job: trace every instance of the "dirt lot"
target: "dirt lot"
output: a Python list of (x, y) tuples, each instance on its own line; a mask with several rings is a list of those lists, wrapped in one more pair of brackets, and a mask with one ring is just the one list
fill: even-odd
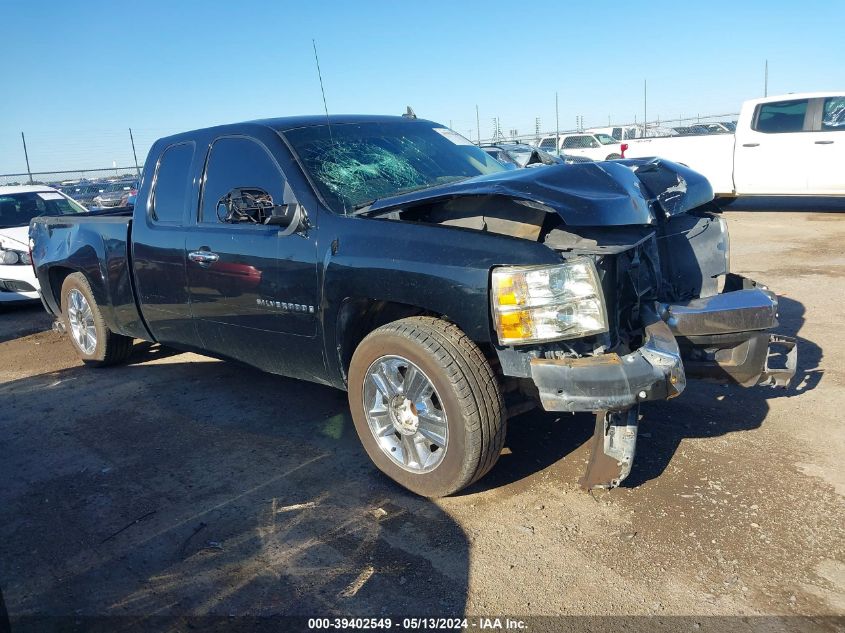
[[(845, 475), (842, 412), (845, 408), (845, 214), (731, 212), (733, 267), (782, 293), (781, 332), (800, 337), (799, 373), (790, 390), (746, 389), (691, 382), (680, 399), (645, 407), (635, 470), (621, 489), (589, 496), (575, 484), (586, 463), (593, 418), (533, 413), (511, 420), (505, 453), (492, 473), (465, 494), (433, 503), (408, 494), (374, 471), (358, 443), (342, 392), (263, 374), (241, 366), (139, 344), (129, 365), (105, 370), (82, 369), (68, 342), (52, 332), (40, 307), (0, 313), (0, 588), (13, 624), (21, 615), (130, 616), (143, 623), (151, 615), (223, 615), (552, 615), (615, 614), (720, 616), (784, 616), (764, 621), (773, 629), (835, 630), (845, 625)], [(831, 619), (793, 620), (794, 615), (839, 616)]]

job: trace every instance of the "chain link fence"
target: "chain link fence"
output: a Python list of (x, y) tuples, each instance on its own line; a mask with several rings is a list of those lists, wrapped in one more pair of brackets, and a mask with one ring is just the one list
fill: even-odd
[(636, 120), (627, 123), (609, 122), (605, 124), (592, 121), (588, 124), (584, 122), (584, 117), (576, 117), (578, 124), (574, 127), (561, 124), (560, 130), (552, 129), (538, 118), (531, 125), (523, 125), (495, 117), (488, 119), (486, 124), (482, 121), (480, 130), (477, 122), (454, 120), (450, 122), (452, 128), (474, 142), (485, 144), (508, 142), (516, 142), (536, 144), (542, 137), (587, 132), (601, 132), (616, 136), (613, 132), (615, 127), (630, 131), (630, 136), (617, 138), (621, 141), (633, 138), (674, 136), (679, 135), (694, 135), (732, 132), (739, 113), (726, 113), (724, 114), (699, 115), (666, 119), (658, 118), (645, 124)]
[[(10, 185), (41, 184), (56, 186), (88, 181), (101, 181), (139, 177), (141, 169), (132, 164), (136, 156), (142, 166), (147, 151), (157, 137), (173, 134), (176, 130), (156, 129), (134, 130), (134, 134), (111, 130), (86, 134), (66, 140), (64, 145), (55, 143), (56, 134), (45, 132), (15, 139), (5, 139), (1, 147), (6, 154), (17, 144), (21, 156), (11, 164), (19, 163), (20, 169), (14, 173), (0, 173), (0, 186)], [(474, 142), (488, 143), (517, 142), (536, 144), (542, 137), (585, 132), (600, 132), (608, 134), (620, 141), (643, 137), (730, 133), (738, 113), (723, 114), (686, 116), (668, 119), (657, 118), (645, 124), (637, 121), (604, 125), (593, 120), (586, 125), (582, 116), (575, 117), (578, 124), (574, 127), (561, 125), (559, 130), (549, 129), (549, 125), (536, 118), (529, 125), (496, 117), (483, 120), (456, 120), (442, 121)], [(29, 166), (35, 168), (39, 165), (79, 164), (92, 154), (127, 158), (114, 162), (128, 166), (101, 167), (86, 169), (43, 171), (28, 171)], [(30, 144), (28, 155), (23, 147)]]
[(139, 177), (140, 173), (134, 166), (122, 167), (100, 168), (93, 169), (26, 173), (0, 174), (0, 186), (9, 186), (33, 184), (42, 184), (56, 187), (90, 181), (94, 182), (98, 181), (119, 180)]

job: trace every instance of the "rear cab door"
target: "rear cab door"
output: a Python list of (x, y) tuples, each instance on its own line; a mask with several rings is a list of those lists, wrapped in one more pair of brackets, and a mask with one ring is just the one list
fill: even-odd
[[(200, 188), (200, 199), (185, 245), (185, 254), (191, 310), (204, 348), (217, 355), (233, 358), (275, 373), (296, 377), (325, 375), (322, 347), (318, 342), (319, 291), (316, 256), (317, 208), (308, 209), (310, 228), (287, 235), (277, 226), (262, 224), (268, 205), (290, 205), (300, 203), (286, 174), (295, 167), (279, 136), (270, 129), (256, 126), (210, 138)], [(243, 213), (227, 214), (227, 206), (234, 200)]]
[(808, 135), (807, 148), (810, 154), (809, 158), (808, 191), (809, 195), (845, 195), (845, 93), (816, 99), (811, 103), (812, 113), (812, 133)]
[(812, 111), (808, 97), (758, 103), (743, 119), (750, 122), (737, 129), (734, 160), (734, 181), (737, 194), (804, 195), (808, 190), (808, 173), (814, 168), (810, 163), (815, 159), (811, 149)]
[(151, 333), (158, 342), (179, 347), (195, 349), (200, 347), (200, 341), (190, 311), (185, 262), (185, 240), (189, 227), (187, 223), (190, 209), (196, 206), (199, 167), (196, 142), (190, 138), (175, 137), (158, 142), (152, 149), (144, 171), (145, 175), (133, 216), (131, 254), (131, 260), (141, 313)]

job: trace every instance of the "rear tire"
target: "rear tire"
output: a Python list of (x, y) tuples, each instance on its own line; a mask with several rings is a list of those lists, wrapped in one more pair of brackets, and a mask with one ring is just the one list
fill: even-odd
[[(497, 461), (504, 443), (506, 427), (505, 407), (496, 376), (479, 348), (456, 326), (440, 319), (429, 317), (411, 317), (387, 324), (371, 332), (356, 348), (349, 367), (348, 398), (356, 430), (367, 453), (378, 468), (402, 486), (424, 497), (440, 497), (452, 494), (480, 479)], [(392, 380), (383, 379), (395, 369)]]
[(612, 160), (621, 159), (622, 155), (617, 153), (613, 153), (609, 155), (608, 155), (606, 159), (607, 160)]
[(67, 276), (62, 284), (61, 295), (61, 307), (64, 324), (79, 357), (88, 366), (105, 366), (119, 363), (125, 360), (131, 351), (133, 339), (113, 332), (107, 327), (86, 277), (81, 273), (76, 272)]

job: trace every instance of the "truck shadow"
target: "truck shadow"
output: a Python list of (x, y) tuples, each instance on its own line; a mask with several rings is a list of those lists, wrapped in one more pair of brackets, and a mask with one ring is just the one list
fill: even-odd
[(833, 196), (750, 196), (745, 198), (733, 199), (719, 199), (715, 204), (719, 209), (731, 211), (762, 211), (771, 212), (775, 211), (792, 212), (831, 212), (838, 213), (845, 212), (845, 199)]
[(622, 485), (626, 487), (635, 487), (662, 475), (684, 438), (713, 438), (758, 428), (763, 424), (770, 410), (769, 400), (796, 397), (817, 387), (823, 378), (823, 371), (820, 367), (824, 352), (816, 343), (797, 335), (804, 323), (804, 305), (787, 297), (779, 297), (779, 333), (798, 338), (798, 369), (788, 389), (775, 389), (767, 387), (744, 388), (736, 385), (723, 385), (694, 380), (689, 382), (684, 393), (674, 401), (649, 403), (641, 408), (645, 418), (640, 426), (641, 437), (637, 447), (637, 457), (632, 472)]
[(122, 629), (212, 628), (200, 615), (220, 616), (221, 631), (233, 625), (228, 616), (385, 616), (414, 613), (463, 614), (468, 588), (468, 540), (462, 528), (433, 502), (409, 494), (376, 472), (360, 447), (341, 391), (276, 377), (233, 364), (214, 361), (181, 362), (175, 352), (148, 345), (138, 345), (128, 365), (98, 372), (76, 367), (0, 384), (0, 397), (12, 415), (1, 425), (8, 442), (0, 443), (0, 475), (6, 483), (0, 490), (0, 581), (13, 630)]

